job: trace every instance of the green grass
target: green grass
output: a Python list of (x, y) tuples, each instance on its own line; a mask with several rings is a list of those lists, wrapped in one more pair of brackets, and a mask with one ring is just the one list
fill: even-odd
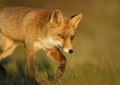
[[(103, 62), (99, 61), (98, 63), (91, 62), (85, 61), (87, 62), (81, 63), (81, 64), (77, 62), (75, 64), (74, 60), (73, 60), (69, 58), (74, 56), (70, 56), (66, 59), (68, 60), (66, 70), (63, 76), (58, 80), (52, 80), (53, 78), (53, 74), (55, 69), (57, 65), (57, 63), (53, 61), (46, 57), (45, 56), (45, 52), (41, 52), (36, 54), (38, 58), (35, 59), (35, 63), (36, 73), (35, 71), (36, 80), (42, 84), (43, 85), (119, 85), (120, 83), (120, 70), (119, 66), (113, 63), (112, 64), (106, 61), (107, 62)], [(9, 57), (9, 58), (2, 61), (3, 64), (6, 69), (7, 73), (7, 77), (6, 80), (2, 81), (0, 81), (0, 85), (23, 85), (25, 81), (26, 72), (25, 63), (24, 52), (23, 52), (22, 51), (24, 51), (23, 47), (19, 46), (21, 47), (18, 47), (14, 54)], [(21, 55), (20, 56), (21, 52), (22, 52), (23, 54)], [(44, 57), (39, 57), (39, 55), (42, 56)], [(102, 63), (99, 63), (100, 62)]]
[[(63, 54), (66, 56), (67, 60), (67, 66), (64, 75), (57, 81), (51, 81), (54, 79), (53, 74), (56, 68), (57, 64), (57, 63), (47, 58), (45, 52), (41, 51), (35, 55), (37, 55), (37, 56), (35, 60), (35, 74), (37, 81), (41, 83), (43, 85), (120, 85), (120, 24), (119, 26), (120, 20), (120, 15), (119, 17), (120, 11), (120, 1), (118, 0), (109, 0), (111, 1), (105, 0), (92, 0), (94, 1), (86, 0), (78, 0), (74, 1), (70, 0), (68, 5), (64, 3), (68, 3), (68, 1), (62, 0), (58, 1), (52, 0), (48, 1), (42, 0), (27, 0), (23, 1), (19, 0), (0, 0), (0, 8), (4, 7), (5, 6), (15, 5), (24, 6), (28, 6), (44, 8), (52, 10), (56, 8), (58, 8), (62, 9), (64, 15), (67, 16), (81, 12), (83, 13), (83, 18), (79, 25), (73, 44), (74, 46), (74, 52), (72, 55), (68, 54)], [(25, 51), (23, 47), (23, 45), (20, 45), (11, 56), (3, 60), (2, 63), (4, 66), (7, 72), (7, 76), (6, 80), (2, 81), (0, 81), (0, 85), (23, 85), (25, 81), (26, 74), (25, 55)]]

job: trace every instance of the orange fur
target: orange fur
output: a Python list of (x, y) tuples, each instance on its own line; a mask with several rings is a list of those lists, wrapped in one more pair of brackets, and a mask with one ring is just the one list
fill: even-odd
[(34, 78), (34, 72), (33, 59), (35, 52), (41, 49), (45, 50), (47, 52), (48, 56), (52, 57), (54, 60), (58, 61), (59, 65), (57, 70), (56, 71), (56, 77), (60, 77), (63, 73), (65, 69), (66, 64), (66, 60), (64, 55), (61, 53), (59, 49), (62, 49), (64, 52), (71, 53), (73, 52), (72, 41), (77, 27), (79, 22), (80, 22), (82, 15), (83, 14), (79, 14), (71, 18), (64, 18), (62, 13), (60, 9), (56, 9), (52, 12), (49, 11), (44, 9), (39, 9), (23, 7), (5, 7), (7, 8), (0, 9), (0, 49), (1, 53), (0, 55), (0, 59), (2, 59), (13, 53), (14, 50), (18, 42), (22, 43), (25, 45), (26, 51), (26, 62), (28, 75), (30, 78)]

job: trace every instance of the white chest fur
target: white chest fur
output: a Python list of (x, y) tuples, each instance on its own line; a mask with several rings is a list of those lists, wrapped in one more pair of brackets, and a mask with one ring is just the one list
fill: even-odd
[(51, 38), (42, 39), (38, 38), (38, 42), (37, 40), (34, 44), (34, 47), (35, 51), (39, 51), (37, 50), (41, 49), (45, 50), (54, 48), (54, 47), (59, 45), (61, 43), (58, 41), (54, 40)]

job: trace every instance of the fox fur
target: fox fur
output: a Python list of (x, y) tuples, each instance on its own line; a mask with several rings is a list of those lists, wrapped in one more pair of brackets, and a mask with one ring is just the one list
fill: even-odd
[(33, 60), (35, 52), (36, 52), (41, 49), (44, 49), (42, 50), (46, 51), (47, 55), (55, 60), (59, 63), (59, 65), (55, 73), (55, 75), (57, 78), (61, 77), (64, 72), (66, 64), (66, 59), (64, 55), (60, 52), (60, 48), (61, 49), (65, 52), (70, 53), (74, 52), (73, 51), (72, 41), (74, 37), (76, 29), (82, 17), (82, 14), (78, 14), (72, 17), (63, 17), (63, 14), (61, 10), (60, 9), (56, 9), (52, 12), (44, 9), (31, 8), (23, 7), (8, 7), (0, 9), (0, 60), (1, 60), (12, 54), (17, 45), (17, 43), (23, 43), (25, 47), (26, 55), (26, 60), (27, 72), (29, 77), (34, 78), (34, 69)]

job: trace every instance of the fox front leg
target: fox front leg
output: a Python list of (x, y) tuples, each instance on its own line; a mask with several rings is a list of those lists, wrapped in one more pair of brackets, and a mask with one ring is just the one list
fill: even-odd
[(34, 54), (34, 50), (33, 52), (32, 48), (26, 48), (26, 60), (27, 72), (27, 76), (31, 78), (34, 78), (34, 65), (33, 67), (34, 61), (33, 63), (34, 59), (33, 61)]
[(55, 77), (58, 78), (62, 76), (64, 72), (66, 65), (66, 59), (64, 55), (58, 50), (60, 49), (51, 49), (53, 50), (49, 50), (47, 54), (47, 55), (57, 61), (58, 61), (59, 64), (57, 69), (55, 73)]
[(34, 50), (31, 48), (26, 48), (26, 59), (27, 73), (27, 78), (25, 82), (25, 85), (40, 85), (40, 83), (38, 83), (36, 79), (34, 73), (35, 75), (34, 62)]

